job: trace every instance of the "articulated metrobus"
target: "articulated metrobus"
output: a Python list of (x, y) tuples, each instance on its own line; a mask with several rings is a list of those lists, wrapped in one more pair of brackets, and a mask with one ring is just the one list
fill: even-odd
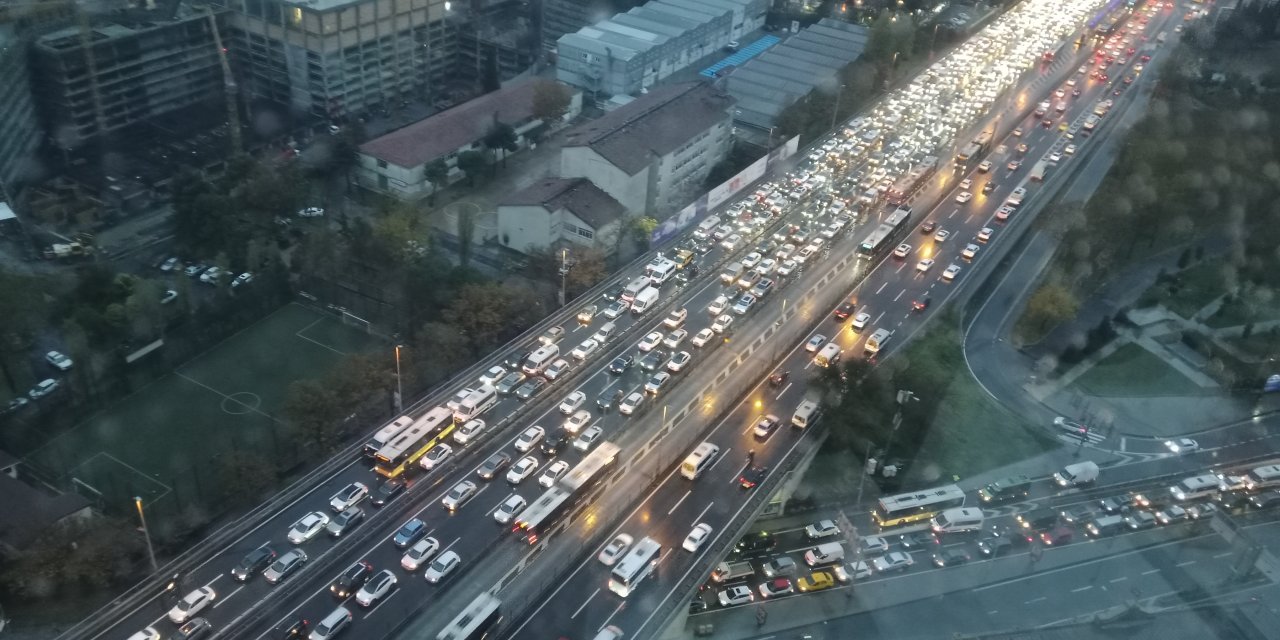
[(872, 514), (875, 522), (882, 529), (929, 520), (938, 513), (947, 509), (964, 506), (966, 494), (955, 484), (886, 497), (880, 500)]
[(1245, 485), (1248, 490), (1254, 491), (1271, 487), (1280, 486), (1280, 464), (1272, 464), (1255, 468), (1248, 472), (1245, 479)]
[(400, 476), (408, 466), (414, 464), (429, 450), (448, 436), (455, 427), (453, 412), (444, 407), (434, 407), (409, 428), (381, 449), (375, 456), (375, 470), (384, 477), (392, 478)]
[(874, 260), (881, 258), (887, 252), (892, 249), (895, 245), (908, 230), (909, 211), (905, 209), (898, 209), (891, 214), (874, 230), (870, 233), (858, 247), (857, 252), (859, 258)]
[(529, 544), (537, 544), (541, 533), (549, 530), (573, 505), (578, 504), (589, 491), (590, 487), (601, 478), (616, 460), (620, 447), (610, 442), (603, 442), (567, 474), (528, 507), (516, 518), (512, 530), (523, 538)]
[(498, 599), (488, 593), (482, 593), (456, 617), (436, 636), (437, 640), (481, 640), (493, 637), (490, 633), (502, 618), (500, 609), (501, 603)]
[(662, 550), (661, 544), (650, 538), (645, 537), (629, 550), (621, 561), (617, 563), (611, 573), (608, 585), (611, 591), (623, 597), (627, 597), (644, 579), (656, 571), (658, 563), (661, 558)]
[(364, 445), (364, 455), (367, 457), (373, 457), (390, 441), (402, 433), (412, 425), (414, 421), (411, 417), (406, 415), (398, 417), (397, 419), (385, 426), (375, 433), (371, 440)]

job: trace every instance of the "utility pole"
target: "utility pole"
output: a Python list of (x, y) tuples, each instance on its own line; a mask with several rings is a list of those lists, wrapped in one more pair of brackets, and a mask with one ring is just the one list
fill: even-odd
[(144, 512), (142, 499), (139, 495), (134, 497), (135, 504), (141, 523), (141, 527), (146, 543), (152, 571), (154, 573), (158, 572), (158, 565), (155, 556)]
[(558, 298), (559, 306), (562, 307), (566, 305), (566, 297), (567, 275), (575, 262), (570, 261), (567, 254), (567, 249), (561, 249), (561, 263), (558, 271), (560, 276), (560, 288), (558, 292)]
[(395, 399), (396, 413), (402, 412), (402, 396), (401, 360), (400, 356), (403, 345), (397, 344), (394, 349), (395, 353), (396, 376), (397, 386), (397, 390)]
[(837, 93), (831, 121), (830, 129), (834, 131), (839, 113), (840, 104), (843, 92), (847, 85), (841, 84)]

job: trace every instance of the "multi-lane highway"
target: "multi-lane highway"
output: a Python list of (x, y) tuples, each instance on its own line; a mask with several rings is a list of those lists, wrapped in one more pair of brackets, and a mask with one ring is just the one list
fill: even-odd
[[(866, 313), (866, 326), (855, 331), (849, 322), (833, 321), (816, 332), (837, 341), (847, 357), (861, 357), (865, 339), (877, 329), (886, 328), (904, 337), (913, 333), (940, 305), (1008, 225), (1017, 223), (1019, 206), (1006, 220), (998, 220), (996, 214), (1016, 188), (1027, 190), (1023, 202), (1033, 199), (1041, 186), (1030, 177), (1040, 159), (1049, 162), (1048, 180), (1089, 143), (1082, 126), (1102, 100), (1114, 100), (1125, 90), (1125, 69), (1112, 67), (1108, 80), (1091, 74), (1092, 66), (1077, 74), (1074, 62), (1063, 60), (1041, 72), (1053, 82), (1029, 82), (1045, 95), (1023, 94), (1020, 100), (1053, 101), (1046, 114), (1026, 114), (1037, 109), (1012, 104), (1000, 129), (1017, 133), (992, 144), (997, 148), (985, 159), (991, 164), (971, 173), (962, 172), (946, 182), (951, 191), (920, 220), (919, 231), (903, 239), (905, 255), (892, 257), (866, 278), (855, 294), (856, 314)], [(605, 587), (610, 572), (590, 555), (537, 609), (521, 630), (542, 629), (569, 636), (589, 636), (594, 630), (610, 624), (640, 636), (654, 632), (652, 616), (689, 575), (708, 571), (707, 553), (682, 551), (681, 542), (696, 524), (705, 522), (715, 528), (734, 521), (744, 501), (732, 496), (748, 462), (744, 452), (754, 450), (754, 463), (767, 466), (787, 456), (803, 432), (781, 429), (765, 444), (753, 438), (751, 430), (762, 413), (773, 413), (786, 421), (805, 394), (803, 371), (813, 371), (813, 354), (802, 347), (798, 344), (776, 369), (792, 372), (789, 384), (780, 389), (762, 385), (707, 438), (722, 450), (722, 459), (692, 484), (673, 471), (665, 483), (648, 495), (617, 531), (635, 537), (648, 536), (664, 544), (659, 573), (624, 602)], [(896, 338), (881, 351), (882, 357), (904, 341)], [(1065, 62), (1069, 83), (1057, 84)], [(942, 274), (951, 264), (957, 267), (952, 278)], [(921, 268), (920, 260), (933, 259), (932, 267)], [(1132, 64), (1140, 64), (1140, 54), (1130, 54)], [(949, 231), (944, 240), (937, 232)]]
[[(663, 285), (659, 309), (638, 318), (627, 312), (614, 319), (615, 331), (595, 352), (581, 359), (566, 355), (611, 321), (600, 312), (587, 323), (566, 322), (560, 347), (574, 373), (562, 377), (526, 403), (507, 396), (484, 417), (501, 425), (489, 439), (463, 446), (454, 443), (454, 456), (429, 473), (412, 473), (407, 490), (381, 509), (362, 501), (366, 522), (335, 540), (323, 532), (299, 546), (309, 557), (302, 569), (275, 586), (252, 574), (246, 583), (235, 582), (228, 572), (244, 555), (266, 544), (280, 554), (293, 547), (285, 538), (292, 523), (314, 510), (330, 515), (329, 498), (354, 481), (373, 486), (377, 479), (366, 460), (355, 460), (184, 575), (179, 593), (207, 587), (216, 592), (212, 604), (201, 612), (220, 637), (269, 637), (268, 630), (301, 619), (317, 621), (341, 604), (351, 610), (360, 637), (382, 637), (440, 592), (478, 566), (494, 572), (513, 564), (525, 551), (517, 545), (493, 546), (509, 536), (491, 513), (513, 492), (531, 502), (542, 490), (535, 478), (558, 459), (575, 464), (583, 454), (570, 446), (550, 456), (536, 451), (539, 471), (513, 488), (500, 478), (485, 483), (474, 470), (490, 454), (503, 450), (516, 459), (526, 455), (514, 449), (515, 438), (530, 424), (554, 432), (566, 419), (557, 406), (570, 391), (582, 391), (591, 414), (588, 425), (601, 427), (604, 439), (640, 440), (640, 434), (654, 430), (660, 400), (685, 378), (698, 377), (700, 360), (725, 347), (727, 336), (760, 331), (759, 310), (796, 290), (812, 289), (825, 258), (850, 258), (867, 225), (853, 229), (852, 217), (815, 204), (815, 192), (787, 205), (781, 219), (766, 216), (767, 204), (755, 205), (757, 222), (740, 224), (725, 234), (745, 236), (731, 248), (712, 242), (694, 244), (703, 273), (684, 288), (673, 280)], [(742, 507), (732, 496), (750, 449), (757, 449), (756, 462), (766, 467), (784, 458), (803, 433), (780, 427), (768, 443), (755, 442), (747, 432), (763, 408), (787, 419), (804, 394), (804, 374), (813, 356), (797, 345), (781, 367), (794, 373), (788, 384), (758, 391), (762, 408), (751, 404), (727, 415), (710, 437), (721, 445), (721, 459), (692, 486), (666, 481), (642, 503), (643, 521), (658, 514), (666, 529), (642, 534), (661, 537), (671, 555), (694, 522), (725, 523)], [(962, 267), (956, 281), (964, 277), (961, 252), (985, 224), (997, 230), (990, 241), (998, 241), (999, 225), (989, 222), (998, 202), (1026, 178), (1031, 166), (992, 172), (1002, 184), (989, 194), (981, 194), (982, 176), (976, 176), (973, 199), (965, 205), (942, 205), (926, 216), (952, 234), (945, 242), (919, 236), (907, 261), (887, 263), (862, 291), (858, 309), (871, 315), (867, 330), (853, 333), (843, 324), (824, 331), (842, 345), (848, 357), (857, 357), (861, 339), (873, 328), (885, 327), (908, 335), (933, 309), (912, 315), (909, 300), (945, 299), (939, 275), (952, 261)], [(720, 296), (735, 292), (737, 284), (721, 285), (720, 266), (750, 253), (775, 254), (785, 243), (805, 244), (822, 237), (809, 262), (785, 276), (770, 274), (775, 286), (743, 315), (727, 310), (715, 316), (705, 310)], [(578, 635), (611, 621), (639, 630), (646, 624), (644, 599), (663, 595), (663, 576), (697, 568), (693, 557), (677, 561), (664, 558), (662, 575), (633, 598), (627, 617), (614, 620), (622, 606), (590, 593), (603, 583), (597, 577), (565, 583), (583, 587), (577, 602), (571, 593), (553, 595), (549, 601), (574, 603), (572, 607), (543, 607), (569, 617), (537, 621)], [(673, 351), (687, 351), (691, 358), (655, 396), (642, 391), (651, 374), (635, 364), (617, 375), (606, 367), (617, 355), (635, 352), (635, 341), (659, 325), (668, 311), (677, 307), (689, 311), (682, 328), (689, 333)], [(400, 567), (402, 551), (390, 541), (401, 523), (421, 517), (430, 536), (462, 559), (460, 568), (438, 585)], [(395, 572), (399, 587), (369, 609), (329, 595), (330, 582), (357, 560)], [(168, 631), (168, 602), (158, 596), (129, 613), (96, 637), (123, 638), (146, 626)], [(1023, 126), (1028, 155), (1046, 155), (1062, 144), (1055, 130)], [(479, 491), (454, 515), (442, 508), (441, 497), (463, 478), (476, 482)], [(645, 399), (631, 416), (620, 415), (614, 400), (606, 412), (596, 401), (617, 391), (637, 392)], [(717, 334), (702, 347), (692, 347), (693, 337), (725, 315), (733, 319), (733, 330)], [(1088, 91), (1072, 102), (1063, 119), (1078, 120), (1101, 83), (1088, 83)], [(938, 262), (932, 271), (917, 271), (915, 261), (926, 255)], [(621, 527), (642, 533), (636, 520)], [(890, 352), (902, 340), (891, 340), (882, 353)], [(777, 242), (769, 241), (776, 230), (783, 234)]]

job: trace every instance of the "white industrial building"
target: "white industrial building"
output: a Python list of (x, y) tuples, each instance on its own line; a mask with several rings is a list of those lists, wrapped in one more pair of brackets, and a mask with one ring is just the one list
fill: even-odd
[(523, 253), (543, 248), (586, 247), (598, 249), (607, 253), (614, 249), (626, 210), (621, 204), (584, 178), (544, 178), (508, 196), (497, 206), (498, 238), (502, 245)]
[(727, 155), (732, 145), (732, 99), (709, 83), (690, 82), (661, 86), (600, 118), (567, 130), (561, 154), (560, 176), (565, 177), (585, 177), (622, 204), (629, 212), (662, 218), (683, 206), (704, 189), (704, 182), (711, 169)]
[(557, 78), (565, 83), (605, 95), (633, 94), (649, 88), (673, 73), (762, 27), (768, 6), (768, 0), (654, 0), (642, 6), (561, 37), (557, 42)]

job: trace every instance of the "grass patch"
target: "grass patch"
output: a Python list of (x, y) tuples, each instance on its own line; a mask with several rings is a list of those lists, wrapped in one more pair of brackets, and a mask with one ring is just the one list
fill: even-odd
[(1222, 294), (1225, 289), (1221, 263), (1216, 261), (1197, 264), (1175, 274), (1168, 275), (1149, 288), (1140, 299), (1140, 306), (1150, 306), (1156, 304), (1162, 304), (1171, 311), (1185, 318), (1190, 318)]
[(1259, 301), (1257, 296), (1241, 295), (1224, 301), (1217, 313), (1205, 320), (1206, 325), (1213, 328), (1233, 327), (1247, 324), (1280, 319), (1280, 303), (1273, 299), (1263, 301)]
[(1159, 396), (1185, 396), (1204, 395), (1212, 392), (1197, 385), (1140, 345), (1130, 343), (1125, 345), (1099, 362), (1074, 382), (1082, 391), (1090, 395), (1105, 397), (1130, 396), (1146, 397)]
[[(930, 477), (936, 472), (939, 478), (949, 478), (954, 475), (965, 477), (1032, 457), (1061, 446), (1059, 442), (993, 400), (966, 371), (956, 376), (943, 393), (941, 403), (917, 455), (917, 463), (933, 466), (914, 470)], [(950, 346), (959, 354), (958, 343)]]

